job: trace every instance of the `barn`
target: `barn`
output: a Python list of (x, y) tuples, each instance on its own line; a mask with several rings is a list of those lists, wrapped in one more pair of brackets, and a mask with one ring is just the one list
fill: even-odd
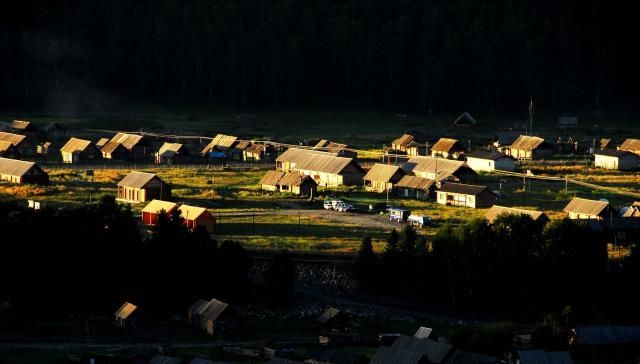
[(516, 163), (515, 159), (509, 156), (494, 152), (476, 151), (466, 156), (466, 164), (472, 169), (477, 172), (483, 171), (485, 172), (498, 170), (513, 171), (516, 169)]
[(63, 162), (66, 163), (76, 163), (90, 161), (94, 161), (102, 158), (102, 154), (99, 149), (92, 145), (91, 141), (72, 137), (67, 142), (60, 150)]
[(431, 148), (431, 157), (438, 157), (455, 159), (459, 159), (465, 153), (465, 149), (461, 142), (455, 139), (447, 138), (440, 138)]
[(365, 191), (381, 192), (390, 191), (396, 183), (400, 181), (405, 174), (405, 173), (400, 166), (375, 163), (363, 178)]
[(276, 159), (277, 170), (286, 171), (294, 171), (311, 176), (319, 186), (330, 187), (336, 187), (344, 185), (360, 185), (365, 174), (364, 170), (351, 158), (339, 157), (332, 153), (300, 149), (296, 148), (290, 148)]
[(142, 209), (142, 225), (152, 225), (156, 224), (159, 214), (163, 211), (168, 214), (174, 213), (177, 209), (177, 204), (171, 202), (159, 200), (154, 199)]
[(553, 152), (552, 146), (543, 139), (539, 137), (533, 136), (520, 135), (509, 147), (505, 148), (505, 153), (520, 161), (526, 161), (534, 159), (542, 158), (551, 156)]
[(6, 158), (0, 158), (0, 181), (7, 181), (12, 183), (25, 184), (30, 184), (49, 185), (49, 178), (48, 174), (33, 162), (24, 161)]
[(562, 211), (568, 213), (570, 219), (590, 219), (601, 220), (610, 218), (617, 215), (616, 211), (607, 201), (584, 199), (585, 198), (574, 197), (565, 207)]
[(434, 180), (416, 176), (404, 175), (393, 187), (394, 194), (399, 197), (410, 198), (415, 198), (419, 200), (425, 200), (434, 195), (435, 186), (435, 182)]
[(154, 199), (165, 200), (171, 197), (171, 187), (163, 181), (155, 174), (135, 171), (132, 171), (118, 183), (118, 200), (133, 203), (149, 201)]
[(437, 190), (437, 203), (445, 205), (470, 207), (471, 208), (486, 208), (492, 206), (497, 199), (495, 195), (485, 186), (451, 183), (446, 183)]
[(213, 216), (206, 208), (187, 205), (182, 204), (179, 208), (181, 215), (184, 220), (184, 224), (190, 229), (195, 229), (199, 227), (204, 228), (211, 235), (215, 230), (216, 219)]
[(549, 219), (545, 213), (541, 211), (528, 210), (502, 206), (494, 205), (485, 213), (484, 217), (489, 223), (493, 223), (496, 218), (501, 215), (526, 215), (530, 217), (533, 221), (538, 221), (542, 223), (545, 223), (549, 221)]
[(638, 169), (640, 161), (640, 156), (628, 151), (604, 149), (594, 153), (594, 165), (599, 168), (617, 170), (633, 170)]

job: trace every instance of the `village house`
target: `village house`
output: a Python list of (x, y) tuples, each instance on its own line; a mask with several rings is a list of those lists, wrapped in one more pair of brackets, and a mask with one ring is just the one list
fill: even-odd
[(619, 147), (619, 143), (612, 139), (608, 138), (601, 138), (599, 144), (599, 148), (600, 150), (609, 149), (616, 149)]
[(7, 158), (15, 159), (19, 159), (21, 157), (12, 143), (8, 141), (4, 141), (0, 140), (0, 157)]
[(272, 145), (264, 143), (264, 144), (255, 143), (244, 149), (243, 154), (243, 160), (246, 161), (272, 162), (276, 159), (277, 153), (275, 149)]
[(126, 161), (131, 159), (131, 154), (129, 150), (125, 146), (120, 143), (113, 141), (108, 141), (100, 148), (103, 159), (118, 161)]
[(214, 233), (215, 229), (216, 220), (210, 212), (206, 208), (187, 205), (182, 204), (184, 205), (180, 205), (179, 210), (184, 221), (185, 226), (189, 229), (194, 230), (199, 227), (203, 228), (210, 234)]
[(104, 159), (125, 160), (144, 160), (152, 156), (150, 147), (144, 138), (140, 135), (124, 133), (117, 133), (114, 137), (109, 140), (109, 142), (105, 143), (101, 149)]
[(628, 247), (640, 243), (640, 219), (636, 217), (613, 217), (606, 220), (589, 220), (589, 226), (593, 231), (601, 234), (602, 238), (606, 241), (608, 249), (611, 251), (619, 247)]
[(512, 171), (516, 170), (516, 163), (515, 159), (509, 156), (494, 152), (476, 151), (466, 156), (466, 164), (472, 169), (477, 172), (483, 171), (488, 172), (497, 170)]
[(33, 162), (24, 161), (6, 158), (0, 158), (0, 181), (7, 181), (12, 183), (25, 184), (30, 184), (49, 185), (49, 178), (48, 174)]
[(465, 149), (462, 143), (456, 139), (446, 138), (440, 138), (431, 148), (431, 157), (438, 157), (454, 159), (458, 159), (462, 157), (465, 153)]
[(469, 207), (472, 208), (486, 208), (492, 206), (497, 199), (495, 195), (485, 186), (463, 184), (451, 183), (446, 183), (436, 191), (437, 197), (437, 203), (445, 205)]
[(26, 138), (28, 137), (24, 135), (5, 132), (0, 132), (0, 141), (3, 141), (12, 143), (16, 151), (23, 157), (34, 157), (37, 153), (37, 144)]
[(520, 161), (525, 161), (547, 157), (551, 156), (553, 152), (553, 147), (543, 139), (538, 137), (532, 136), (521, 135), (507, 148), (505, 148), (505, 153)]
[(172, 202), (154, 199), (142, 209), (142, 225), (155, 225), (161, 212), (163, 212), (169, 215), (173, 214), (177, 209), (177, 204)]
[(109, 139), (107, 138), (100, 138), (95, 144), (97, 148), (102, 149), (102, 148), (105, 144), (109, 142)]
[(77, 163), (81, 162), (94, 161), (102, 158), (102, 154), (99, 149), (92, 145), (91, 141), (72, 137), (60, 150), (63, 163)]
[(519, 364), (574, 364), (573, 359), (568, 351), (547, 351), (539, 349), (533, 350), (522, 350), (518, 351)]
[(475, 182), (477, 175), (465, 162), (445, 159), (441, 158), (425, 157), (411, 157), (402, 167), (406, 174), (413, 174), (419, 177), (434, 180), (438, 182), (446, 181), (466, 183), (471, 183)]
[(115, 323), (117, 327), (124, 328), (128, 327), (127, 322), (129, 322), (132, 315), (137, 309), (137, 306), (129, 302), (125, 302), (114, 314), (115, 318)]
[(484, 217), (489, 223), (493, 223), (495, 219), (499, 216), (504, 215), (526, 215), (530, 217), (533, 221), (540, 222), (544, 224), (548, 222), (549, 220), (548, 216), (544, 212), (540, 211), (521, 209), (516, 208), (494, 205), (485, 213)]
[(246, 158), (245, 157), (244, 151), (252, 145), (252, 142), (247, 140), (241, 140), (243, 141), (239, 141), (229, 150), (228, 154), (230, 159), (233, 160), (238, 161), (242, 161)]
[(336, 187), (344, 185), (358, 185), (362, 183), (362, 178), (365, 173), (363, 169), (352, 158), (338, 157), (331, 153), (294, 148), (290, 148), (276, 159), (276, 167), (282, 171), (295, 171), (312, 177), (318, 185), (326, 188), (331, 187)]
[(408, 175), (404, 175), (393, 187), (394, 195), (406, 198), (414, 198), (420, 200), (425, 200), (435, 196), (435, 182), (434, 180), (416, 176)]
[(173, 143), (165, 142), (163, 144), (155, 155), (155, 162), (159, 164), (166, 164), (170, 165), (179, 164), (189, 163), (192, 161), (192, 157), (189, 151), (183, 144), (179, 143)]
[(208, 159), (218, 159), (218, 153), (223, 153), (224, 158), (230, 158), (234, 147), (238, 142), (238, 137), (221, 134), (217, 134), (205, 148), (201, 152), (203, 156)]
[(282, 179), (286, 172), (280, 171), (268, 171), (262, 178), (260, 182), (261, 189), (266, 191), (275, 192), (279, 190), (278, 182)]
[(188, 308), (188, 318), (192, 325), (200, 329), (204, 330), (207, 334), (212, 335), (218, 331), (218, 326), (216, 323), (220, 317), (227, 308), (228, 304), (213, 298), (209, 301), (199, 299)]
[(349, 158), (357, 158), (357, 153), (355, 150), (349, 149), (347, 145), (345, 144), (331, 142), (327, 140), (323, 139), (316, 143), (313, 149), (333, 153), (337, 156)]
[(623, 217), (640, 217), (640, 202), (636, 201), (637, 202), (633, 202), (631, 206), (623, 213)]
[(263, 190), (274, 192), (278, 191), (286, 193), (290, 193), (296, 195), (302, 195), (315, 196), (317, 192), (317, 184), (311, 176), (294, 172), (268, 171), (263, 177), (260, 182), (262, 191)]
[(392, 141), (391, 146), (391, 153), (404, 153), (410, 156), (423, 156), (428, 154), (426, 142), (419, 141), (416, 136), (409, 134), (403, 134), (402, 136)]
[(416, 338), (411, 336), (400, 335), (391, 346), (380, 346), (370, 362), (370, 364), (405, 363), (416, 364), (421, 364), (425, 363), (434, 364), (445, 364), (447, 360), (455, 351), (452, 345), (438, 342), (433, 340)]
[(637, 170), (640, 163), (640, 156), (628, 151), (604, 149), (606, 150), (595, 151), (594, 156), (594, 166), (605, 169), (620, 170)]
[(155, 174), (142, 172), (132, 171), (118, 183), (118, 200), (133, 203), (149, 201), (154, 199), (165, 200), (169, 199), (171, 196), (171, 188)]
[(598, 220), (609, 219), (617, 215), (617, 213), (614, 208), (610, 205), (608, 201), (584, 199), (585, 198), (574, 197), (565, 207), (562, 211), (568, 213), (570, 219), (593, 219)]
[(394, 186), (405, 174), (405, 173), (400, 166), (375, 163), (363, 178), (365, 191), (382, 192), (390, 191)]
[(633, 153), (637, 155), (640, 155), (640, 139), (627, 139), (617, 148), (622, 151), (627, 151)]

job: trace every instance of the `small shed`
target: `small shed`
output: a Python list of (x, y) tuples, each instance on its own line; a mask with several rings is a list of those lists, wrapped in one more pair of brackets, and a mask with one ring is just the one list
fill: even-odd
[(472, 169), (477, 172), (483, 171), (484, 172), (488, 172), (497, 170), (512, 171), (516, 170), (516, 163), (515, 159), (509, 156), (494, 152), (476, 151), (466, 156), (466, 164)]
[(81, 139), (72, 137), (67, 142), (60, 150), (63, 163), (76, 163), (88, 161), (94, 161), (102, 158), (102, 152), (92, 144), (90, 140)]
[(121, 328), (125, 328), (133, 313), (137, 310), (137, 306), (129, 302), (125, 302), (114, 314), (115, 318), (115, 325)]
[(553, 148), (550, 144), (540, 137), (532, 136), (520, 135), (509, 147), (505, 149), (506, 154), (520, 161), (524, 161), (552, 156)]
[(431, 148), (431, 157), (438, 157), (455, 159), (459, 159), (465, 152), (465, 148), (463, 144), (459, 141), (455, 139), (447, 138), (440, 138)]
[(374, 164), (363, 178), (365, 190), (376, 192), (381, 192), (390, 191), (396, 183), (400, 181), (405, 174), (405, 173), (400, 166), (376, 163)]
[(202, 227), (211, 235), (215, 230), (216, 219), (213, 216), (206, 208), (187, 205), (182, 204), (179, 209), (184, 220), (184, 224), (190, 229), (194, 230), (198, 227)]
[(173, 143), (165, 142), (158, 151), (155, 155), (155, 162), (159, 164), (167, 164), (171, 165), (175, 164), (188, 163), (192, 161), (192, 157), (190, 152), (188, 150), (183, 144), (179, 143)]
[(206, 332), (207, 334), (212, 335), (217, 331), (217, 327), (216, 323), (220, 317), (227, 308), (228, 304), (223, 302), (216, 299), (211, 299), (198, 313), (200, 320), (200, 328)]
[(154, 199), (167, 200), (171, 197), (171, 187), (163, 181), (155, 174), (135, 171), (132, 171), (118, 183), (118, 200), (133, 203), (149, 201)]
[(617, 216), (617, 213), (614, 208), (610, 205), (608, 201), (584, 199), (585, 198), (574, 197), (565, 207), (562, 211), (568, 213), (570, 219), (587, 219), (602, 220)]
[(49, 185), (49, 175), (34, 162), (23, 161), (14, 159), (4, 158), (0, 158), (0, 181), (6, 181), (21, 184), (30, 184)]
[(317, 193), (317, 183), (311, 176), (297, 173), (295, 172), (288, 172), (283, 175), (283, 177), (278, 181), (279, 191), (289, 193), (296, 195), (315, 196)]
[(437, 190), (437, 203), (445, 205), (469, 207), (472, 208), (486, 208), (492, 206), (497, 199), (497, 197), (485, 186), (451, 183), (446, 183)]
[(628, 151), (619, 150), (603, 149), (594, 153), (594, 165), (599, 168), (615, 170), (634, 170), (638, 169), (640, 162), (640, 156)]
[(158, 200), (154, 199), (142, 209), (142, 224), (147, 225), (152, 225), (156, 224), (159, 215), (162, 211), (167, 214), (171, 214), (175, 212), (178, 206), (175, 203), (166, 201)]
[(404, 175), (393, 187), (394, 194), (399, 197), (410, 198), (415, 198), (419, 200), (426, 200), (433, 196), (434, 196), (435, 184), (434, 180), (416, 176), (408, 175)]
[(277, 152), (273, 146), (269, 144), (265, 143), (261, 144), (259, 143), (255, 143), (243, 150), (243, 161), (250, 161), (271, 162), (275, 160)]
[(548, 216), (544, 212), (531, 210), (521, 209), (496, 205), (494, 205), (485, 213), (484, 217), (489, 223), (493, 223), (496, 218), (501, 215), (526, 215), (530, 217), (533, 221), (537, 221), (543, 223), (543, 224), (549, 221)]

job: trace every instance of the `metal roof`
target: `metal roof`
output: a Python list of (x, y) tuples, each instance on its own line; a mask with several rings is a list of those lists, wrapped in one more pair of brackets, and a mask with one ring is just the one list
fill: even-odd
[(125, 133), (118, 133), (109, 141), (114, 142), (121, 144), (126, 148), (129, 150), (133, 149), (137, 144), (141, 142), (143, 137), (140, 135), (131, 134)]
[(402, 136), (392, 141), (392, 144), (403, 146), (406, 146), (414, 140), (416, 138), (412, 135), (408, 134), (403, 134)]
[(5, 158), (0, 158), (0, 175), (23, 176), (29, 172), (32, 168), (40, 168), (34, 163), (36, 162), (31, 162), (13, 159)]
[(352, 158), (338, 157), (333, 153), (293, 148), (290, 148), (275, 160), (282, 162), (289, 162), (293, 164), (292, 169), (297, 170), (305, 170), (314, 171), (332, 174), (340, 174), (348, 165), (353, 163), (357, 168), (361, 168), (354, 161)]
[(26, 135), (17, 134), (6, 132), (0, 132), (0, 140), (3, 141), (11, 142), (15, 147), (26, 139)]
[(217, 319), (228, 306), (228, 304), (223, 302), (216, 299), (212, 299), (212, 300), (208, 302), (206, 306), (198, 312), (204, 319), (214, 321)]
[(116, 318), (121, 319), (127, 319), (137, 308), (137, 306), (131, 303), (127, 302), (125, 302), (116, 312), (115, 314)]
[(434, 180), (416, 176), (405, 175), (396, 183), (396, 187), (400, 187), (414, 189), (424, 190), (428, 190), (435, 182)]
[(570, 355), (569, 352), (565, 351), (547, 352), (544, 350), (519, 350), (518, 353), (521, 364), (574, 364), (573, 360)]
[(640, 150), (640, 139), (627, 139), (619, 146), (619, 150), (628, 151), (636, 151)]
[(446, 183), (437, 190), (443, 192), (460, 194), (471, 195), (477, 195), (481, 193), (486, 190), (488, 191), (488, 187), (484, 186), (476, 185), (463, 184), (453, 183)]
[(511, 157), (506, 155), (495, 152), (481, 151), (474, 151), (473, 153), (465, 155), (467, 159), (472, 158), (476, 159), (493, 160), (497, 160), (505, 158), (510, 159), (515, 159)]
[(524, 150), (533, 150), (539, 147), (545, 143), (545, 140), (539, 137), (533, 136), (520, 135), (510, 146), (511, 149)]
[(452, 150), (456, 151), (460, 151), (464, 150), (464, 147), (458, 140), (449, 138), (440, 138), (431, 148), (432, 151), (444, 152), (448, 152)]
[(71, 153), (79, 151), (81, 152), (85, 150), (91, 143), (91, 141), (72, 137), (65, 144), (60, 150), (62, 152)]
[(637, 159), (638, 157), (639, 156), (629, 151), (622, 150), (604, 149), (603, 149), (598, 151), (594, 152), (594, 155), (599, 155), (611, 157), (621, 157), (627, 155), (631, 156)]
[(542, 218), (548, 220), (548, 219), (545, 213), (541, 211), (528, 210), (502, 206), (494, 205), (485, 213), (484, 217), (487, 221), (492, 222), (499, 216), (503, 214), (520, 215), (526, 215), (530, 216), (532, 220), (537, 221)]
[(640, 343), (640, 326), (579, 326), (574, 330), (577, 338), (577, 344), (588, 345), (602, 345), (619, 344)]
[(447, 159), (421, 156), (417, 156), (409, 159), (402, 167), (405, 172), (422, 173), (432, 173), (444, 171), (448, 171), (454, 173), (463, 167), (469, 167), (462, 161), (458, 161)]
[(363, 178), (363, 180), (371, 181), (388, 182), (396, 182), (400, 180), (405, 173), (399, 166), (376, 163), (374, 164)]
[(138, 188), (142, 188), (154, 178), (159, 178), (155, 174), (149, 173), (144, 172), (132, 171), (120, 181), (117, 185), (120, 186)]
[(188, 205), (182, 204), (184, 205), (180, 205), (179, 209), (181, 212), (181, 216), (186, 220), (194, 220), (198, 218), (202, 215), (207, 212), (206, 208)]
[(603, 201), (586, 199), (577, 197), (574, 197), (565, 207), (563, 210), (565, 212), (577, 213), (587, 215), (598, 215), (604, 211), (609, 205), (609, 202)]
[(177, 204), (172, 202), (154, 199), (142, 209), (142, 212), (153, 213), (151, 214), (156, 214), (163, 210), (167, 213), (171, 212), (177, 208)]
[(285, 174), (285, 172), (279, 171), (268, 171), (262, 178), (260, 181), (261, 186), (262, 185), (269, 185), (273, 186), (277, 185), (280, 180)]
[(418, 329), (414, 335), (414, 337), (421, 339), (425, 339), (429, 337), (432, 331), (432, 328), (429, 328), (421, 326)]

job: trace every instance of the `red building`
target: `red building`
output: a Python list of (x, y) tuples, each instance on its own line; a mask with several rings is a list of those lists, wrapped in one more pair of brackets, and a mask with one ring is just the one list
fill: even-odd
[(171, 202), (159, 200), (154, 199), (147, 205), (142, 209), (142, 223), (145, 225), (154, 225), (157, 221), (159, 213), (163, 211), (169, 214), (173, 213), (177, 208), (177, 204)]

